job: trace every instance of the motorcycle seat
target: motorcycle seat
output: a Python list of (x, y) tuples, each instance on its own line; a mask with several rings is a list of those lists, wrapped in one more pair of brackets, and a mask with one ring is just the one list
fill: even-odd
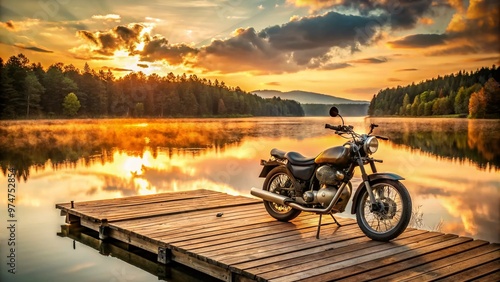
[(289, 152), (285, 154), (285, 156), (292, 165), (296, 165), (303, 166), (313, 165), (315, 162), (315, 158), (314, 157), (312, 158), (306, 157), (301, 154), (297, 152)]

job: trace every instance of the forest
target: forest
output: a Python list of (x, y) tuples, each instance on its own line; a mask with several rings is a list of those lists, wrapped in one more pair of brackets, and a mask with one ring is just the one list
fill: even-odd
[(237, 87), (229, 87), (222, 81), (212, 81), (192, 75), (175, 75), (171, 73), (164, 77), (154, 74), (148, 76), (141, 72), (132, 72), (120, 78), (116, 78), (110, 70), (94, 70), (86, 63), (83, 71), (70, 64), (56, 63), (44, 69), (40, 63), (31, 63), (25, 55), (11, 56), (6, 62), (0, 57), (0, 86), (2, 90), (0, 97), (0, 119), (20, 119), (77, 117), (84, 118), (107, 117), (220, 117), (243, 116), (303, 116), (304, 112), (300, 104), (294, 101), (277, 98), (267, 99), (246, 92)]
[(442, 116), (453, 115), (459, 117), (482, 118), (500, 118), (500, 86), (498, 82), (500, 81), (500, 68), (494, 65), (490, 68), (482, 68), (472, 72), (459, 71), (458, 73), (430, 79), (418, 83), (405, 86), (399, 86), (395, 88), (387, 88), (379, 91), (372, 99), (368, 111), (369, 116)]

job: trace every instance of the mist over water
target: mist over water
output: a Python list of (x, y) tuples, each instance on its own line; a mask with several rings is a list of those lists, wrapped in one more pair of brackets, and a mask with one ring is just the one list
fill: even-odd
[[(272, 148), (297, 151), (312, 158), (326, 148), (343, 144), (346, 140), (324, 129), (324, 123), (337, 124), (340, 120), (322, 117), (300, 118), (187, 119), (144, 119), (19, 121), (0, 121), (0, 166), (3, 172), (0, 176), (0, 183), (7, 183), (7, 170), (13, 166), (17, 171), (16, 178), (18, 185), (16, 204), (19, 211), (18, 252), (21, 281), (34, 278), (56, 281), (69, 277), (74, 281), (88, 281), (103, 277), (110, 281), (124, 273), (143, 281), (156, 281), (157, 277), (114, 258), (99, 255), (96, 251), (83, 245), (72, 248), (70, 240), (56, 236), (65, 220), (54, 207), (56, 203), (102, 199), (167, 192), (206, 189), (232, 194), (250, 196), (250, 187), (262, 187), (259, 159), (267, 159)], [(379, 150), (374, 156), (385, 161), (377, 165), (379, 171), (389, 171), (405, 176), (404, 184), (409, 190), (415, 207), (420, 206), (424, 229), (438, 229), (442, 231), (499, 243), (500, 165), (500, 122), (496, 120), (430, 119), (346, 118), (346, 123), (354, 125), (356, 132), (366, 132), (370, 121), (379, 124), (375, 134), (388, 136), (391, 141), (381, 141)], [(1, 255), (4, 258), (7, 235), (3, 231), (0, 235)], [(3, 281), (7, 271), (2, 263), (1, 275)], [(353, 187), (360, 183), (357, 169)], [(2, 208), (7, 206), (7, 198), (1, 197)], [(1, 212), (0, 219), (6, 223), (6, 212)], [(354, 217), (345, 213), (340, 216)]]

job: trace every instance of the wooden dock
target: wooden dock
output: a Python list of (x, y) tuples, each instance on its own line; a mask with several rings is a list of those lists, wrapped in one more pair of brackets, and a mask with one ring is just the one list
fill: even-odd
[(289, 223), (278, 222), (267, 214), (260, 200), (205, 190), (169, 193), (104, 200), (56, 204), (68, 223), (80, 225), (98, 232), (101, 239), (111, 238), (156, 254), (159, 262), (165, 264), (174, 261), (210, 275), (224, 281), (379, 281), (423, 281), (432, 280), (455, 281), (473, 280), (482, 281), (500, 281), (500, 245), (455, 235), (412, 229), (408, 229), (396, 239), (388, 243), (372, 241), (363, 234), (353, 219), (337, 218), (343, 227), (338, 227), (325, 217), (319, 240), (315, 238), (318, 219), (317, 215), (304, 213)]

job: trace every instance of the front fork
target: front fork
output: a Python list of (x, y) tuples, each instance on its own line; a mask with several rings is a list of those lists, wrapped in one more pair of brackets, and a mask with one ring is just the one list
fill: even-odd
[[(371, 211), (375, 211), (379, 210), (379, 207), (376, 201), (376, 199), (371, 187), (368, 176), (365, 169), (364, 164), (363, 158), (362, 158), (360, 153), (358, 149), (357, 151), (358, 159), (357, 158), (358, 165), (360, 169), (362, 175), (362, 179), (364, 183), (370, 199), (371, 205)], [(369, 159), (368, 161), (370, 165), (372, 172), (376, 174), (377, 170), (373, 159)]]

